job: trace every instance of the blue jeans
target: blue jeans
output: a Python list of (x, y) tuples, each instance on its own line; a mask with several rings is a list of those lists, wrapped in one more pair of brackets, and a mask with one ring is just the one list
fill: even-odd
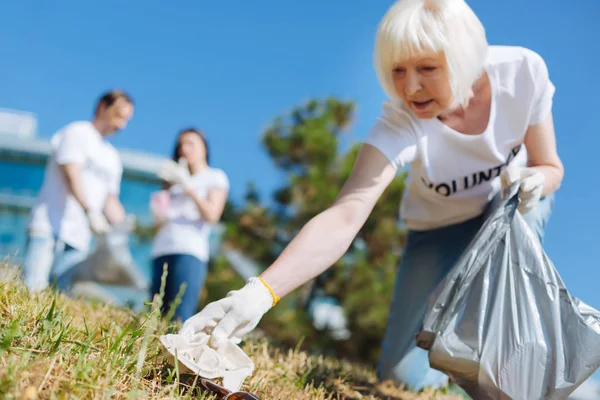
[(175, 319), (179, 318), (184, 321), (195, 314), (196, 312), (201, 291), (203, 287), (207, 271), (207, 263), (189, 254), (169, 254), (153, 259), (153, 275), (151, 293), (152, 297), (160, 292), (161, 278), (163, 271), (163, 265), (167, 263), (167, 275), (163, 303), (161, 311), (164, 316), (167, 313), (172, 303), (176, 298), (182, 284), (186, 285), (181, 301), (174, 314)]
[(32, 291), (41, 291), (48, 287), (50, 283), (56, 281), (57, 287), (61, 290), (68, 290), (71, 285), (71, 273), (74, 269), (74, 267), (86, 259), (88, 253), (77, 249), (57, 238), (52, 236), (32, 235), (30, 234), (27, 239), (23, 268), (23, 278), (27, 287)]
[[(394, 292), (377, 372), (379, 380), (391, 380), (398, 384), (405, 384), (409, 389), (417, 391), (427, 387), (439, 388), (448, 384), (448, 376), (429, 367), (428, 352), (416, 346), (415, 336), (422, 325), (427, 309), (429, 296), (452, 268), (485, 221), (483, 215), (461, 223), (428, 231), (409, 231), (403, 256), (399, 266), (395, 282)], [(554, 205), (554, 194), (542, 199), (535, 208), (523, 216), (543, 244), (544, 231)]]

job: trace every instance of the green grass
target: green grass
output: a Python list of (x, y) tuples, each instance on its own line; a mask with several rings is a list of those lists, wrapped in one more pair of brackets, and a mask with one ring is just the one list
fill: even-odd
[[(40, 293), (30, 293), (21, 282), (13, 279), (0, 282), (0, 399), (209, 399), (197, 389), (194, 376), (180, 374), (177, 368), (168, 364), (162, 356), (158, 336), (169, 329), (157, 311), (158, 299), (148, 312), (139, 314), (104, 304), (80, 299), (72, 299), (48, 289)], [(255, 363), (255, 373), (244, 383), (244, 389), (252, 391), (264, 399), (427, 399), (462, 399), (458, 396), (432, 392), (416, 393), (407, 392), (388, 382), (378, 383), (372, 369), (316, 355), (309, 355), (298, 348), (287, 350), (271, 346), (266, 338), (250, 338), (242, 346)]]

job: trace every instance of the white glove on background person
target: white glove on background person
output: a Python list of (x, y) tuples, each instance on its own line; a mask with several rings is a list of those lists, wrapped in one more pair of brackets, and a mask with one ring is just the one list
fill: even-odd
[(233, 392), (240, 390), (245, 379), (252, 374), (254, 367), (252, 360), (245, 354), (243, 350), (231, 341), (227, 341), (220, 349), (216, 350), (208, 345), (209, 338), (208, 334), (200, 333), (191, 338), (178, 334), (161, 335), (160, 340), (167, 352), (163, 352), (174, 366), (175, 364), (175, 356), (180, 364), (181, 369), (184, 373), (190, 371), (207, 379), (223, 378), (223, 387)]
[(536, 168), (527, 168), (512, 166), (508, 166), (502, 173), (501, 177), (502, 187), (506, 188), (519, 181), (521, 182), (519, 186), (519, 204), (517, 208), (523, 215), (535, 208), (541, 197), (545, 181), (545, 175), (537, 170)]
[(239, 344), (245, 335), (252, 331), (266, 312), (271, 309), (276, 301), (269, 288), (263, 284), (259, 278), (251, 277), (247, 282), (245, 286), (238, 290), (230, 291), (227, 296), (204, 307), (200, 312), (186, 320), (178, 333), (190, 340), (200, 334), (206, 334), (210, 336), (209, 345), (216, 349), (220, 349), (230, 341), (235, 344)]
[(104, 234), (110, 231), (111, 227), (109, 223), (103, 213), (96, 211), (88, 210), (86, 214), (88, 219), (89, 225), (93, 233), (97, 235)]
[(172, 184), (179, 184), (183, 186), (183, 187), (187, 187), (191, 178), (191, 176), (188, 165), (187, 159), (181, 157), (177, 162), (170, 160), (166, 161), (162, 166), (157, 175), (162, 179)]

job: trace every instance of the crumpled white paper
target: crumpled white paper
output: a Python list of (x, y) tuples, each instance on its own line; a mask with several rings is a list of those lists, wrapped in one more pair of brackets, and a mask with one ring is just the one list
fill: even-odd
[(166, 355), (174, 365), (176, 357), (180, 365), (180, 370), (184, 372), (191, 372), (207, 379), (223, 378), (222, 386), (233, 392), (239, 391), (245, 379), (252, 374), (254, 367), (252, 360), (247, 356), (241, 348), (231, 341), (217, 350), (209, 345), (209, 335), (204, 333), (198, 333), (193, 336), (174, 334), (160, 335), (160, 340), (166, 350)]

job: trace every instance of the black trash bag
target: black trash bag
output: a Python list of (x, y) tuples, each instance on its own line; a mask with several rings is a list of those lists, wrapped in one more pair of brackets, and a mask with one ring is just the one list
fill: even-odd
[(504, 197), (506, 201), (498, 198), (490, 208), (484, 224), (452, 270), (432, 295), (422, 330), (417, 335), (417, 346), (429, 351), (430, 366), (445, 373), (476, 400), (499, 399), (527, 400), (546, 399), (565, 399), (580, 385), (597, 370), (600, 364), (600, 313), (569, 294), (555, 267), (543, 249), (538, 239), (517, 210), (518, 200), (517, 191), (514, 186)]

